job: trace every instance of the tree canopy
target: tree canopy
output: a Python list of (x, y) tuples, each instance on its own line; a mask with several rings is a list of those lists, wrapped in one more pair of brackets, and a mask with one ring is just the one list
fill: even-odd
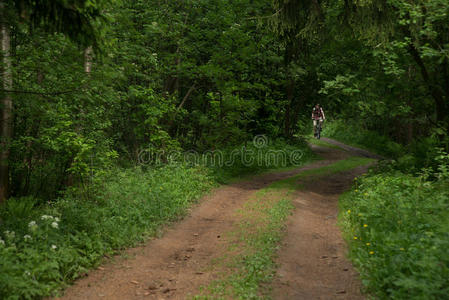
[[(33, 1), (3, 1), (11, 34), (12, 90), (2, 93), (13, 100), (13, 132), (7, 147), (10, 151), (8, 177), (11, 196), (30, 195), (54, 198), (61, 190), (86, 181), (89, 176), (110, 164), (135, 162), (142, 146), (167, 152), (183, 149), (208, 150), (243, 143), (258, 134), (289, 140), (310, 130), (310, 109), (316, 103), (321, 103), (331, 118), (348, 120), (406, 145), (416, 145), (425, 139), (429, 145), (447, 147), (449, 81), (448, 72), (448, 3), (442, 0), (420, 1), (398, 0), (394, 1), (254, 0), (224, 1), (217, 0), (149, 1)], [(88, 51), (89, 45), (96, 48), (95, 54)]]

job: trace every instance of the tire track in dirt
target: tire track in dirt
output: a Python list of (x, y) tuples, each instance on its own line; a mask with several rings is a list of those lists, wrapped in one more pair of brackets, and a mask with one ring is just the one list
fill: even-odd
[[(288, 218), (286, 234), (279, 252), (277, 262), (279, 266), (273, 285), (273, 299), (365, 299), (361, 292), (361, 284), (358, 273), (354, 269), (346, 257), (347, 249), (337, 224), (338, 206), (338, 197), (351, 186), (354, 178), (366, 172), (368, 167), (362, 166), (349, 171), (311, 179), (301, 180), (305, 187), (295, 193), (293, 203), (295, 207), (293, 214)], [(365, 151), (361, 152), (355, 148), (345, 148), (348, 155), (378, 158)], [(341, 144), (326, 138), (327, 142), (341, 146)], [(325, 158), (330, 154), (325, 152), (320, 154)], [(320, 147), (315, 147), (315, 152), (322, 151)]]
[(222, 257), (230, 242), (224, 233), (232, 231), (234, 223), (238, 221), (235, 211), (241, 207), (256, 191), (263, 188), (276, 181), (293, 176), (302, 171), (325, 166), (334, 162), (340, 156), (330, 151), (327, 159), (316, 162), (295, 170), (267, 174), (256, 176), (251, 179), (219, 188), (201, 200), (199, 204), (192, 208), (189, 215), (181, 221), (174, 224), (166, 230), (161, 238), (151, 240), (143, 246), (124, 251), (124, 256), (131, 258), (125, 259), (117, 256), (105, 263), (99, 268), (90, 272), (87, 276), (76, 281), (73, 286), (69, 287), (60, 299), (184, 299), (196, 294), (201, 286), (205, 286), (217, 277), (216, 263), (211, 269), (211, 262)]

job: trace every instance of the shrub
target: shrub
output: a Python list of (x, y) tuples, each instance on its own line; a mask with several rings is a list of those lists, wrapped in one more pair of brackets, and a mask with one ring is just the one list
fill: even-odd
[(443, 299), (449, 295), (449, 252), (449, 187), (447, 164), (434, 177), (439, 179), (431, 182), (426, 180), (427, 176), (415, 177), (398, 172), (373, 175), (357, 180), (354, 189), (341, 197), (341, 209), (340, 220), (350, 247), (350, 256), (360, 272), (364, 284), (368, 291), (382, 299)]

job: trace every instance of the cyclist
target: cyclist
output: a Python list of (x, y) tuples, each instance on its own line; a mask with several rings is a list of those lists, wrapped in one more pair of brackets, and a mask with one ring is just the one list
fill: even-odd
[(323, 110), (320, 106), (319, 104), (316, 104), (313, 109), (312, 113), (313, 127), (314, 133), (314, 137), (317, 137), (318, 135), (317, 129), (318, 121), (321, 129), (322, 124), (325, 119), (324, 111)]

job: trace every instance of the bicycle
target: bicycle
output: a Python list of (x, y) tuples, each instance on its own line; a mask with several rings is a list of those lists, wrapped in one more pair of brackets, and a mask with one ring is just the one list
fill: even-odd
[(317, 139), (321, 139), (320, 138), (322, 127), (321, 122), (318, 122), (317, 127)]
[(314, 134), (315, 138), (320, 139), (321, 135), (322, 128), (322, 124), (323, 120), (322, 119), (318, 119), (316, 123), (315, 130)]

